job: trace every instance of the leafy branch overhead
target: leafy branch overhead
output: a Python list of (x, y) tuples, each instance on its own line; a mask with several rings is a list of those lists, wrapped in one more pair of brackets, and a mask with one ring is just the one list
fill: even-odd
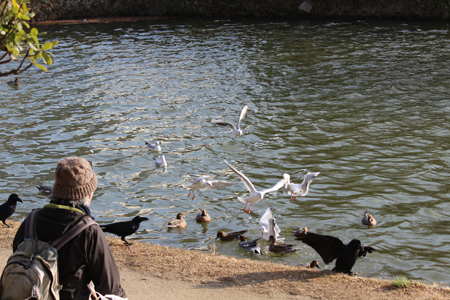
[(39, 33), (36, 28), (30, 28), (28, 22), (35, 14), (30, 12), (26, 4), (27, 0), (0, 0), (0, 65), (5, 65), (11, 63), (14, 65), (9, 71), (0, 70), (0, 77), (7, 76), (13, 74), (19, 74), (27, 70), (33, 65), (47, 72), (47, 67), (37, 61), (50, 65), (53, 63), (52, 58), (53, 54), (49, 51), (58, 44), (58, 41), (51, 42), (47, 42), (41, 45), (38, 37), (45, 33)]

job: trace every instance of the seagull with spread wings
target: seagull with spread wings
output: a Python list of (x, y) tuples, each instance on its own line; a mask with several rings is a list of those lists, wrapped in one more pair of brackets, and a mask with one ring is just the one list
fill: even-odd
[(242, 173), (233, 167), (225, 160), (225, 163), (229, 166), (231, 170), (239, 176), (241, 180), (250, 192), (249, 196), (245, 198), (241, 197), (238, 197), (238, 200), (243, 203), (245, 203), (244, 211), (246, 211), (247, 204), (250, 203), (250, 206), (248, 210), (249, 214), (251, 211), (252, 204), (263, 200), (265, 194), (276, 191), (282, 188), (285, 184), (285, 179), (279, 180), (276, 184), (269, 188), (257, 191), (251, 181)]
[(239, 137), (243, 135), (243, 133), (240, 127), (240, 123), (246, 114), (249, 106), (245, 105), (242, 110), (240, 114), (240, 116), (235, 126), (232, 122), (230, 122), (221, 120), (211, 120), (212, 123), (222, 126), (227, 126), (231, 127), (233, 133), (235, 138), (238, 136), (240, 136)]

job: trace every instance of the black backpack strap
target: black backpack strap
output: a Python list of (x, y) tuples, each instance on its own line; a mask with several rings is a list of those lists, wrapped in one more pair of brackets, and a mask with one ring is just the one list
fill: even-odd
[(80, 221), (78, 221), (76, 225), (71, 228), (71, 230), (58, 239), (53, 241), (50, 241), (49, 244), (58, 250), (68, 242), (80, 233), (85, 229), (90, 226), (97, 224), (90, 216), (83, 216)]

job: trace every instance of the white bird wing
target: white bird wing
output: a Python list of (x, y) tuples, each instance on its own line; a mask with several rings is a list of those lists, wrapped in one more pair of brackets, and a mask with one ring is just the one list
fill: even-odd
[(234, 124), (230, 122), (221, 120), (211, 120), (212, 123), (222, 126), (229, 126), (233, 129), (236, 130), (236, 128)]
[(301, 185), (301, 187), (300, 192), (301, 196), (306, 196), (309, 190), (310, 183), (321, 173), (319, 172), (315, 173), (307, 173), (304, 177), (304, 179)]
[(248, 107), (249, 106), (245, 105), (242, 110), (239, 118), (236, 124), (236, 128), (240, 128), (240, 121), (245, 117), (246, 113), (247, 113)]
[(284, 187), (285, 183), (285, 179), (283, 178), (284, 179), (280, 179), (276, 184), (271, 187), (260, 191), (260, 192), (264, 194), (276, 191)]
[(283, 188), (283, 194), (286, 195), (291, 195), (290, 184), (291, 184), (290, 181), (290, 175), (288, 173), (284, 173), (283, 176), (283, 177), (285, 181)]
[(272, 209), (270, 206), (266, 211), (261, 218), (259, 222), (259, 224), (262, 228), (261, 229), (262, 232), (267, 232), (269, 229), (269, 219), (273, 217), (272, 213)]
[(218, 180), (212, 180), (214, 181), (210, 181), (210, 182), (214, 189), (218, 188), (222, 188), (230, 186), (234, 184), (234, 183)]
[(203, 176), (196, 179), (196, 180), (192, 182), (192, 184), (196, 184), (200, 183), (205, 180), (211, 177), (209, 176)]
[(272, 209), (273, 208), (269, 207), (260, 219), (259, 224), (261, 227), (261, 234), (262, 238), (267, 240), (268, 241), (270, 236), (273, 235), (277, 238), (278, 238), (279, 234), (281, 231), (276, 223), (276, 221), (274, 217), (273, 219)]
[[(232, 171), (236, 173), (247, 188), (249, 190), (250, 194), (256, 193), (257, 191), (251, 181), (242, 173), (233, 167), (225, 160), (225, 163), (229, 166)], [(283, 181), (284, 183), (284, 180)]]
[(154, 158), (153, 157), (154, 164), (155, 162), (156, 167), (160, 167), (161, 165), (161, 163)]

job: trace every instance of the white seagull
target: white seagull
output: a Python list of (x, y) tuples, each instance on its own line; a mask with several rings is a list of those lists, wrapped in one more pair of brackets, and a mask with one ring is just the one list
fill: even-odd
[(276, 240), (278, 238), (281, 231), (276, 223), (276, 221), (272, 214), (272, 209), (273, 208), (269, 207), (260, 219), (259, 224), (261, 227), (261, 234), (262, 238), (268, 241), (271, 235), (274, 236)]
[(211, 177), (209, 176), (204, 176), (198, 178), (190, 184), (188, 185), (181, 185), (181, 187), (186, 189), (190, 189), (190, 191), (188, 196), (189, 198), (192, 191), (193, 195), (193, 198), (191, 199), (195, 199), (195, 191), (196, 189), (200, 190), (205, 189), (209, 187), (213, 189), (216, 188), (221, 188), (229, 186), (235, 184), (233, 183), (232, 183), (220, 180), (206, 180)]
[(283, 194), (286, 195), (290, 195), (292, 200), (292, 195), (296, 196), (294, 200), (295, 202), (299, 193), (302, 197), (307, 195), (309, 190), (310, 185), (315, 178), (320, 174), (320, 172), (318, 172), (314, 173), (310, 172), (305, 175), (304, 174), (304, 179), (302, 183), (300, 184), (295, 184), (290, 182), (290, 175), (286, 173), (283, 174), (284, 180), (285, 178), (286, 183), (283, 188)]
[(157, 151), (160, 152), (162, 148), (161, 147), (161, 143), (158, 141), (155, 142), (155, 144), (152, 144), (145, 141), (146, 146), (151, 150), (153, 151)]
[(159, 157), (161, 157), (161, 161), (156, 160), (158, 159), (153, 158), (154, 164), (155, 162), (156, 167), (161, 168), (165, 168), (167, 167), (167, 163), (165, 159), (165, 156), (163, 155), (161, 156)]
[(222, 126), (230, 126), (234, 135), (235, 139), (238, 135), (239, 137), (243, 135), (243, 133), (240, 127), (240, 121), (243, 119), (247, 112), (249, 106), (245, 105), (242, 110), (239, 118), (235, 126), (233, 123), (227, 121), (217, 120), (211, 120), (212, 123)]
[(250, 203), (250, 206), (247, 213), (250, 213), (252, 204), (263, 200), (265, 194), (276, 191), (283, 187), (285, 184), (285, 179), (279, 180), (276, 184), (269, 188), (259, 191), (257, 191), (251, 181), (242, 173), (233, 167), (225, 160), (225, 162), (230, 168), (234, 172), (239, 176), (241, 180), (250, 192), (250, 194), (247, 198), (238, 197), (238, 200), (245, 204), (244, 212), (248, 203)]

